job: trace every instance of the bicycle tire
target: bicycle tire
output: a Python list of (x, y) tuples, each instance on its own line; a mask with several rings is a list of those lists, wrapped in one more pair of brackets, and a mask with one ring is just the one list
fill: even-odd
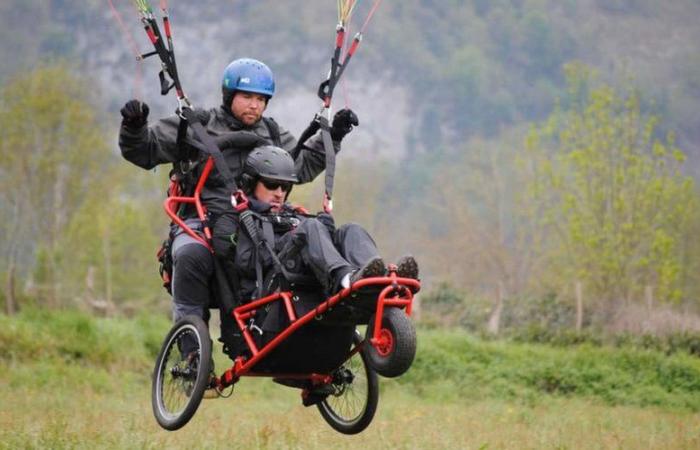
[[(211, 369), (211, 342), (207, 326), (200, 317), (190, 315), (179, 320), (170, 330), (164, 341), (156, 361), (152, 379), (152, 406), (154, 415), (159, 425), (163, 428), (171, 431), (179, 429), (189, 422), (197, 410), (201, 402), (203, 395), (209, 384)], [(181, 354), (184, 340), (188, 340), (190, 347), (194, 342), (194, 348), (188, 350), (186, 355)]]

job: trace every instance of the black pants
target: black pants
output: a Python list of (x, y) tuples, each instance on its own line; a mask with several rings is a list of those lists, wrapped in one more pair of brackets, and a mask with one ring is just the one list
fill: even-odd
[[(207, 321), (209, 317), (209, 309), (212, 304), (212, 284), (214, 280), (215, 265), (214, 257), (227, 273), (237, 269), (239, 264), (253, 270), (248, 277), (239, 278), (241, 298), (248, 298), (254, 292), (256, 282), (254, 272), (255, 261), (250, 260), (255, 255), (249, 251), (252, 243), (237, 231), (238, 225), (234, 217), (224, 216), (215, 222), (213, 233), (213, 245), (216, 257), (205, 247), (183, 232), (177, 235), (173, 243), (173, 317), (175, 321), (189, 314), (197, 315)], [(331, 232), (318, 220), (311, 218), (303, 221), (296, 229), (281, 236), (275, 244), (275, 250), (280, 254), (282, 262), (289, 271), (314, 275), (328, 295), (335, 292), (343, 275), (361, 267), (369, 260), (379, 255), (375, 242), (364, 228), (354, 223), (346, 224)], [(224, 343), (236, 327), (229, 315), (221, 314), (221, 332)], [(269, 256), (263, 266), (266, 272), (273, 268)], [(193, 221), (190, 226), (198, 226)]]
[[(172, 243), (173, 263), (172, 290), (173, 302), (173, 318), (175, 322), (186, 315), (195, 315), (206, 320), (209, 318), (209, 307), (211, 299), (210, 290), (210, 285), (214, 270), (213, 256), (209, 250), (182, 230), (178, 230)], [(185, 222), (195, 230), (201, 229), (201, 222), (196, 219), (190, 219)]]
[[(344, 275), (363, 266), (366, 262), (380, 255), (375, 242), (366, 230), (359, 225), (354, 223), (346, 224), (332, 231), (315, 218), (303, 218), (300, 224), (291, 231), (280, 230), (269, 223), (260, 225), (259, 233), (272, 241), (273, 250), (279, 257), (286, 270), (296, 273), (313, 275), (328, 294), (332, 293), (337, 289), (339, 280)], [(233, 270), (240, 274), (239, 281), (243, 298), (248, 298), (254, 294), (257, 278), (255, 261), (260, 260), (264, 276), (273, 268), (273, 261), (266, 249), (260, 248), (255, 252), (256, 246), (245, 231), (238, 230), (239, 225), (235, 216), (226, 215), (218, 218), (214, 226), (213, 235), (213, 243), (216, 257), (229, 274)], [(269, 225), (269, 231), (264, 229)]]

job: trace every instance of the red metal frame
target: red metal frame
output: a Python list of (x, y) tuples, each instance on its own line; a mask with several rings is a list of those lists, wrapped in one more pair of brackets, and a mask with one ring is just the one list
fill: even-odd
[[(375, 317), (375, 325), (370, 343), (376, 347), (386, 346), (386, 337), (382, 338), (381, 318), (385, 307), (403, 307), (410, 317), (412, 310), (413, 292), (420, 290), (420, 282), (414, 279), (397, 277), (396, 272), (392, 270), (388, 276), (362, 279), (321, 303), (313, 310), (298, 318), (291, 300), (292, 292), (278, 292), (235, 308), (232, 314), (241, 331), (252, 356), (250, 358), (238, 357), (231, 368), (225, 371), (216, 381), (218, 386), (223, 388), (235, 383), (243, 376), (260, 376), (303, 379), (307, 378), (313, 381), (314, 377), (325, 377), (328, 375), (310, 374), (263, 374), (251, 372), (252, 368), (283, 341), (300, 328), (326, 312), (362, 288), (384, 286), (378, 296)], [(283, 301), (287, 312), (290, 324), (262, 348), (258, 348), (245, 321), (254, 315), (256, 310), (275, 301)], [(356, 348), (347, 357), (349, 358), (360, 349)]]
[[(163, 206), (166, 213), (171, 219), (175, 223), (189, 235), (207, 248), (213, 252), (213, 249), (210, 243), (211, 237), (211, 231), (208, 226), (204, 225), (204, 238), (189, 227), (185, 223), (178, 215), (178, 211), (180, 204), (194, 204), (197, 212), (198, 217), (202, 222), (206, 224), (206, 210), (200, 199), (201, 191), (207, 179), (213, 168), (214, 164), (213, 158), (209, 157), (199, 179), (192, 197), (187, 197), (176, 195), (170, 195), (164, 202)], [(179, 188), (174, 191), (170, 191), (179, 194)]]
[[(216, 379), (216, 384), (220, 389), (235, 384), (242, 376), (261, 377), (275, 377), (310, 380), (313, 385), (329, 383), (332, 378), (327, 374), (283, 374), (257, 373), (250, 371), (255, 365), (298, 329), (325, 313), (343, 300), (352, 301), (349, 297), (361, 289), (369, 287), (384, 287), (378, 295), (372, 337), (368, 340), (381, 354), (385, 354), (393, 346), (393, 337), (382, 329), (381, 324), (385, 307), (394, 307), (405, 308), (406, 314), (410, 316), (412, 312), (413, 293), (420, 290), (420, 282), (415, 279), (397, 277), (396, 266), (390, 264), (388, 276), (361, 279), (321, 303), (313, 310), (299, 317), (292, 302), (293, 293), (289, 291), (277, 292), (260, 299), (255, 300), (235, 308), (232, 315), (242, 333), (251, 355), (249, 359), (239, 355), (234, 362), (233, 366)], [(194, 204), (198, 217), (206, 224), (206, 208), (202, 205), (200, 195), (206, 181), (214, 166), (213, 158), (209, 157), (196, 186), (192, 197), (181, 196), (177, 186), (172, 186), (168, 197), (163, 203), (166, 214), (189, 235), (213, 252), (211, 244), (211, 229), (204, 225), (204, 237), (194, 231), (178, 216), (177, 211), (181, 204)], [(290, 324), (262, 348), (258, 348), (249, 329), (245, 322), (253, 316), (256, 310), (275, 301), (283, 302)], [(241, 210), (247, 208), (247, 200), (242, 193), (237, 193), (238, 202), (236, 209)], [(348, 359), (358, 352), (365, 343), (364, 341), (349, 352)]]

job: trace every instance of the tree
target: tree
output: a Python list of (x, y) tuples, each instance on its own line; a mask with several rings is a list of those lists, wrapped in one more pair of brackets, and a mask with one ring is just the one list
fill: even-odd
[(87, 96), (86, 83), (75, 76), (63, 65), (48, 67), (43, 67), (17, 77), (7, 84), (0, 93), (0, 121), (3, 125), (0, 135), (0, 206), (7, 218), (0, 241), (0, 249), (3, 255), (2, 268), (8, 275), (6, 286), (6, 300), (9, 312), (15, 307), (13, 287), (18, 269), (26, 273), (39, 246), (42, 250), (42, 275), (46, 282), (45, 298), (50, 306), (58, 305), (61, 263), (57, 258), (57, 244), (68, 221), (90, 191), (100, 180), (100, 174), (109, 155), (95, 112)]
[(567, 65), (568, 96), (544, 124), (532, 128), (525, 142), (531, 175), (528, 191), (539, 215), (539, 226), (546, 230), (549, 236), (544, 255), (547, 261), (542, 280), (560, 289), (580, 279), (588, 294), (605, 302), (606, 312), (619, 300), (630, 301), (640, 298), (646, 286), (652, 286), (658, 299), (671, 302), (682, 299), (683, 232), (694, 197), (692, 180), (681, 173), (685, 156), (674, 144), (673, 133), (661, 136), (658, 117), (643, 112), (640, 92), (630, 88), (615, 88), (598, 81), (593, 73), (580, 64)]

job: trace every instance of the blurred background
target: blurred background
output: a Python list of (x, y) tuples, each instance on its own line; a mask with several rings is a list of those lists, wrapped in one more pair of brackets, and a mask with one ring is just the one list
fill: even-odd
[[(365, 38), (336, 93), (334, 108), (349, 106), (359, 114), (361, 124), (344, 143), (339, 162), (335, 212), (338, 222), (355, 221), (368, 226), (389, 261), (411, 252), (419, 259), (424, 282), (422, 319), (495, 332), (511, 327), (656, 331), (667, 326), (698, 330), (697, 308), (700, 303), (698, 189), (700, 78), (700, 30), (695, 23), (700, 5), (690, 0), (663, 3), (637, 0), (589, 1), (407, 1), (383, 3), (366, 30)], [(167, 221), (161, 209), (168, 168), (145, 172), (121, 159), (116, 145), (120, 106), (134, 96), (150, 104), (152, 120), (174, 112), (175, 96), (159, 96), (157, 58), (138, 63), (133, 53), (151, 50), (130, 1), (114, 1), (123, 29), (106, 1), (5, 1), (0, 5), (0, 80), (2, 84), (0, 181), (2, 301), (9, 314), (28, 304), (126, 313), (144, 309), (167, 310), (169, 302), (158, 281), (154, 251), (166, 235)], [(207, 1), (169, 3), (182, 82), (193, 104), (208, 108), (220, 105), (220, 73), (231, 59), (247, 56), (267, 61), (276, 75), (278, 90), (267, 112), (297, 136), (321, 105), (314, 92), (329, 69), (336, 24), (336, 2)], [(322, 187), (319, 183), (295, 191), (294, 200), (319, 210)], [(358, 4), (349, 28), (353, 34), (367, 16), (371, 3)]]
[[(410, 252), (419, 261), (423, 286), (414, 315), (420, 344), (413, 368), (399, 380), (382, 380), (382, 406), (371, 428), (357, 440), (342, 440), (299, 404), (298, 393), (270, 385), (238, 391), (235, 402), (207, 403), (186, 430), (170, 435), (156, 428), (148, 406), (151, 366), (169, 325), (170, 299), (160, 283), (156, 253), (169, 228), (163, 209), (169, 166), (146, 172), (122, 159), (117, 144), (121, 105), (135, 97), (150, 104), (152, 121), (175, 112), (175, 95), (161, 96), (156, 57), (138, 63), (134, 55), (152, 50), (131, 1), (113, 0), (118, 20), (106, 0), (3, 0), (0, 4), (0, 394), (0, 448), (164, 448), (196, 447), (227, 448), (234, 442), (246, 448), (322, 448), (357, 445), (372, 448), (700, 448), (700, 215), (698, 181), (700, 174), (700, 3), (695, 0), (407, 0), (382, 2), (336, 92), (333, 107), (355, 109), (361, 124), (345, 139), (338, 159), (334, 202), (336, 223), (355, 221), (368, 228), (388, 262)], [(178, 66), (185, 91), (196, 107), (219, 107), (222, 69), (234, 58), (251, 57), (265, 61), (275, 73), (278, 89), (266, 112), (298, 137), (321, 106), (315, 90), (328, 73), (335, 36), (338, 2), (289, 0), (169, 1)], [(322, 179), (293, 191), (292, 200), (314, 211), (321, 210)], [(348, 31), (357, 32), (374, 2), (358, 2)], [(238, 427), (226, 427), (231, 411), (249, 411), (236, 416)]]

